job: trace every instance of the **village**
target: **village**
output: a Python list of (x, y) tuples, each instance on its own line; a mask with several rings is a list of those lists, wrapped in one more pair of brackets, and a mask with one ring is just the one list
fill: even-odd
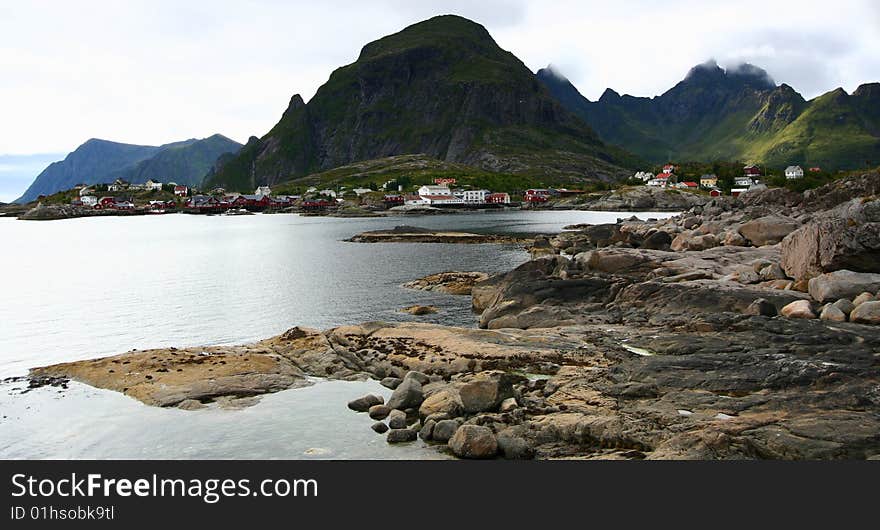
[(396, 181), (389, 181), (379, 189), (357, 187), (352, 189), (342, 186), (335, 189), (310, 187), (300, 194), (275, 194), (270, 186), (259, 186), (250, 194), (229, 192), (219, 187), (206, 193), (187, 186), (150, 180), (142, 184), (135, 184), (119, 179), (110, 184), (80, 185), (65, 193), (72, 196), (69, 202), (70, 206), (106, 212), (163, 214), (175, 212), (213, 214), (243, 214), (255, 212), (282, 212), (329, 213), (346, 208), (356, 207), (371, 211), (387, 210), (412, 211), (443, 209), (471, 209), (517, 207), (544, 203), (555, 197), (583, 194), (584, 190), (552, 189), (529, 189), (521, 192), (523, 201), (513, 201), (508, 192), (495, 192), (485, 189), (462, 189), (449, 187), (456, 184), (456, 179), (438, 178), (431, 184), (421, 185), (409, 194), (403, 191), (403, 186), (391, 186)]
[[(719, 176), (713, 173), (707, 173), (700, 176), (699, 181), (682, 178), (675, 174), (681, 167), (673, 164), (665, 164), (660, 173), (655, 174), (650, 172), (637, 172), (630, 181), (640, 182), (649, 187), (668, 189), (676, 189), (707, 192), (712, 197), (722, 196), (724, 192)], [(734, 176), (730, 184), (729, 195), (736, 197), (746, 192), (766, 189), (769, 175), (765, 175), (758, 165), (750, 164), (744, 166), (741, 175)], [(804, 179), (805, 173), (801, 166), (788, 166), (784, 171), (784, 178), (788, 181), (798, 181)], [(821, 174), (823, 170), (819, 167), (811, 167), (808, 171), (814, 174)]]
[[(596, 201), (612, 190), (674, 191), (708, 197), (736, 196), (769, 187), (808, 188), (836, 177), (825, 173), (818, 167), (789, 166), (781, 172), (751, 164), (743, 166), (732, 163), (708, 165), (669, 163), (657, 168), (657, 173), (641, 170), (621, 184), (597, 183), (582, 184), (580, 189), (557, 187), (540, 187), (504, 191), (481, 188), (476, 185), (458, 185), (456, 178), (434, 178), (425, 183), (412, 183), (405, 177), (379, 184), (372, 182), (365, 186), (306, 187), (291, 188), (289, 184), (278, 185), (276, 191), (266, 185), (259, 186), (251, 193), (229, 192), (221, 187), (206, 191), (185, 185), (151, 179), (144, 183), (130, 183), (120, 178), (109, 184), (81, 185), (48, 197), (39, 196), (39, 204), (50, 208), (36, 208), (22, 218), (62, 218), (101, 215), (137, 215), (177, 213), (217, 215), (246, 215), (256, 213), (297, 213), (303, 215), (328, 215), (346, 217), (431, 213), (452, 213), (459, 211), (512, 208), (533, 209), (588, 209), (592, 206), (603, 209)], [(674, 210), (677, 203), (664, 204), (658, 200), (667, 194), (653, 194), (656, 210)], [(716, 168), (716, 172), (704, 172), (708, 168)]]

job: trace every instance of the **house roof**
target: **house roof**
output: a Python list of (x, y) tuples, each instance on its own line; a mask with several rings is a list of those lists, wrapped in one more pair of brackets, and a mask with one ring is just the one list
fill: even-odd
[(803, 169), (799, 166), (788, 166), (785, 170), (786, 172), (793, 171), (803, 171)]
[(683, 184), (689, 187), (698, 187), (698, 184), (694, 182), (684, 182)]

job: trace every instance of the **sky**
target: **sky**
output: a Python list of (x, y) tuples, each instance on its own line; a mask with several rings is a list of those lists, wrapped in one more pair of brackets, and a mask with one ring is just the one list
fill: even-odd
[[(714, 57), (721, 66), (750, 62), (766, 69), (777, 82), (786, 82), (809, 99), (839, 86), (851, 92), (861, 83), (880, 80), (880, 3), (876, 0), (740, 0), (736, 1), (644, 0), (591, 1), (587, 0), (360, 0), (299, 1), (295, 0), (130, 0), (122, 1), (0, 0), (0, 154), (67, 153), (91, 137), (151, 145), (220, 133), (244, 143), (250, 135), (261, 136), (275, 124), (295, 92), (308, 100), (336, 67), (355, 61), (362, 45), (433, 15), (455, 13), (484, 24), (502, 48), (515, 53), (533, 72), (551, 63), (589, 98), (595, 101), (607, 87), (636, 96), (657, 96), (682, 79), (691, 67)], [(0, 202), (12, 173), (20, 180), (34, 169), (9, 172), (0, 170)]]

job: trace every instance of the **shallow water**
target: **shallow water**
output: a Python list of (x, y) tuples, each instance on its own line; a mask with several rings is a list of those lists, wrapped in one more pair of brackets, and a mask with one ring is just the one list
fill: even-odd
[[(569, 224), (610, 222), (632, 214), (615, 212), (544, 212), (512, 211), (419, 217), (344, 219), (290, 215), (208, 216), (179, 215), (80, 219), (45, 222), (0, 220), (0, 241), (7, 252), (0, 264), (0, 377), (23, 375), (30, 367), (156, 347), (243, 343), (274, 336), (295, 325), (324, 328), (373, 320), (434, 322), (464, 326), (476, 325), (469, 298), (403, 289), (401, 283), (433, 273), (451, 270), (505, 272), (528, 259), (527, 253), (515, 245), (361, 244), (342, 241), (359, 232), (406, 224), (425, 228), (506, 234), (552, 233)], [(417, 442), (403, 449), (390, 447), (369, 429), (369, 419), (345, 409), (345, 402), (369, 391), (384, 390), (375, 383), (322, 382), (314, 386), (266, 396), (255, 406), (241, 410), (205, 410), (192, 412), (151, 408), (124, 396), (75, 384), (65, 393), (48, 387), (21, 395), (11, 390), (15, 385), (0, 385), (0, 457), (9, 458), (328, 458), (434, 458), (436, 451)], [(438, 306), (439, 314), (416, 317), (399, 312), (400, 308), (416, 304)], [(664, 217), (670, 214), (642, 213), (638, 217)], [(312, 446), (329, 452), (303, 453)]]

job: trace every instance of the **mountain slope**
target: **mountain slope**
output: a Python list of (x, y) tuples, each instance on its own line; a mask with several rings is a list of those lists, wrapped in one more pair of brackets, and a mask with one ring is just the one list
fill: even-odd
[(101, 177), (115, 171), (118, 171), (153, 156), (160, 147), (126, 144), (98, 139), (90, 139), (66, 156), (63, 161), (54, 162), (41, 172), (20, 198), (15, 201), (21, 203), (29, 202), (36, 199), (39, 195), (47, 195), (70, 188), (81, 183), (87, 184), (100, 182)]
[(235, 153), (241, 148), (240, 144), (220, 134), (216, 134), (210, 137), (200, 140), (190, 140), (164, 146), (153, 156), (121, 171), (113, 173), (109, 177), (118, 177), (134, 183), (141, 183), (153, 178), (166, 182), (173, 182), (190, 186), (196, 186), (201, 185), (203, 179), (220, 156), (227, 153)]
[(192, 185), (200, 183), (220, 154), (237, 151), (241, 145), (219, 134), (200, 140), (194, 139), (158, 146), (148, 146), (127, 144), (97, 139), (90, 139), (65, 157), (63, 161), (53, 163), (40, 173), (20, 198), (14, 201), (20, 203), (30, 202), (40, 195), (49, 195), (72, 187), (78, 184), (110, 183), (118, 177), (134, 183), (142, 183), (152, 178)]
[(457, 16), (442, 16), (427, 20), (364, 46), (356, 62), (335, 70), (307, 105), (299, 95), (294, 96), (278, 124), (262, 138), (252, 138), (235, 159), (227, 157), (205, 182), (244, 190), (263, 183), (271, 184), (359, 161), (404, 154), (421, 154), (448, 162), (463, 163), (489, 170), (524, 174), (563, 173), (595, 178), (612, 178), (624, 173), (619, 166), (632, 163), (632, 157), (619, 149), (607, 146), (578, 118), (558, 104), (519, 59), (498, 47), (484, 27)]
[(698, 160), (745, 160), (776, 166), (785, 166), (790, 164), (817, 165), (830, 169), (849, 169), (880, 164), (880, 138), (877, 111), (880, 95), (879, 84), (863, 85), (850, 96), (840, 89), (807, 102), (791, 87), (785, 84), (777, 86), (763, 70), (751, 65), (725, 70), (712, 61), (692, 69), (684, 80), (660, 96), (652, 98), (621, 96), (609, 88), (596, 103), (584, 98), (568, 80), (550, 67), (540, 70), (537, 76), (560, 101), (594, 128), (603, 140), (619, 145), (648, 160), (659, 162), (675, 159)]

